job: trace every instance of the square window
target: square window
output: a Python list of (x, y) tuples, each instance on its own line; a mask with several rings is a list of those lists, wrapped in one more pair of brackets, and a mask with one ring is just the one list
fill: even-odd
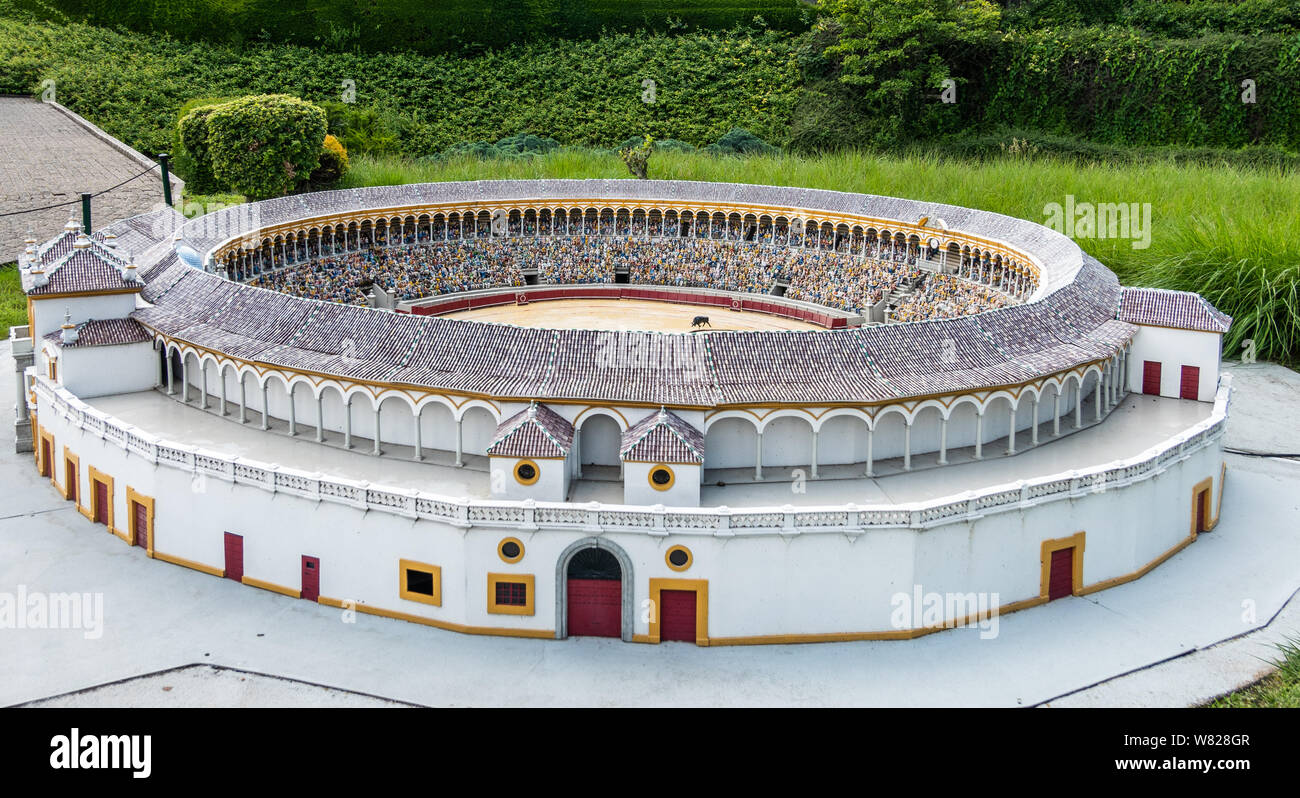
[(434, 595), (434, 585), (433, 574), (429, 572), (408, 568), (406, 571), (406, 590), (409, 592), (430, 596)]
[(523, 615), (529, 616), (534, 615), (535, 585), (535, 577), (531, 574), (505, 573), (488, 573), (487, 612), (494, 614)]
[(441, 568), (435, 565), (411, 560), (401, 559), (399, 563), (399, 595), (403, 599), (441, 607)]
[(500, 605), (513, 606), (527, 606), (527, 585), (520, 582), (497, 582), (496, 587), (496, 603)]

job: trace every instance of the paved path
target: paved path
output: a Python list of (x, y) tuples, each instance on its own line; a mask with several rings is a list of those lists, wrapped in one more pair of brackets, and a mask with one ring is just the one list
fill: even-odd
[[(102, 636), (88, 638), (83, 630), (0, 630), (0, 706), (23, 703), (196, 663), (235, 668), (410, 703), (429, 705), (753, 706), (762, 705), (1029, 706), (1043, 704), (1188, 704), (1204, 701), (1261, 675), (1263, 664), (1249, 654), (1268, 655), (1260, 639), (1243, 641), (1241, 650), (1215, 644), (1247, 633), (1274, 617), (1300, 585), (1300, 464), (1231, 455), (1220, 526), (1140, 580), (1087, 597), (1070, 598), (1002, 617), (997, 638), (981, 640), (978, 630), (952, 630), (911, 641), (707, 648), (672, 643), (652, 646), (593, 639), (546, 641), (470, 636), (372, 616), (349, 617), (337, 609), (289, 598), (150, 559), (84, 519), (35, 474), (30, 455), (16, 455), (0, 440), (0, 591), (99, 592), (105, 597)], [(224, 705), (239, 697), (216, 682), (210, 689), (195, 681), (186, 690), (192, 701)], [(1278, 619), (1266, 635), (1298, 632), (1294, 608)], [(114, 701), (152, 703), (147, 680), (140, 692), (125, 690)], [(0, 385), (0, 419), (12, 411), (12, 386)], [(331, 706), (330, 694), (305, 691), (297, 699)], [(1254, 602), (1255, 620), (1243, 619), (1244, 601)], [(1234, 411), (1232, 425), (1256, 423)]]
[[(144, 170), (147, 165), (123, 150), (124, 146), (61, 107), (26, 97), (0, 96), (0, 214), (72, 201), (73, 205), (35, 213), (0, 217), (0, 264), (16, 261), (29, 230), (42, 243), (58, 233), (71, 216), (81, 219), (80, 193), (104, 190)], [(163, 200), (160, 173), (154, 171), (92, 201), (92, 222), (98, 226), (162, 207)], [(173, 200), (180, 202), (180, 181), (174, 182)]]

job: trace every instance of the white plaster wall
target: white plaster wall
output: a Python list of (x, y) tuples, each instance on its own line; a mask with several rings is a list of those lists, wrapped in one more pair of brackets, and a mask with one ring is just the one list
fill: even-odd
[[(1131, 575), (1190, 535), (1192, 486), (1210, 476), (1216, 515), (1222, 457), (1219, 447), (1209, 445), (1152, 478), (1136, 484), (923, 530), (880, 529), (853, 536), (838, 534), (740, 534), (730, 537), (672, 531), (666, 536), (613, 532), (606, 534), (633, 558), (634, 608), (647, 596), (650, 577), (701, 579), (709, 582), (709, 635), (713, 637), (877, 632), (891, 631), (892, 596), (920, 584), (926, 592), (996, 592), (1004, 604), (1039, 596), (1042, 541), (1085, 531), (1084, 584)], [(83, 481), (91, 466), (115, 477), (114, 516), (121, 527), (127, 525), (126, 485), (156, 499), (155, 544), (158, 551), (218, 568), (224, 567), (223, 532), (243, 535), (246, 576), (300, 589), (302, 555), (320, 557), (322, 595), (459, 624), (545, 631), (555, 629), (555, 571), (561, 550), (589, 534), (580, 529), (533, 531), (483, 525), (464, 532), (447, 524), (346, 507), (158, 466), (74, 427), (40, 400), (39, 422), (55, 436), (55, 475), (62, 484), (64, 444), (80, 456)], [(487, 573), (532, 573), (536, 580), (535, 616), (497, 615), (486, 612)], [(405, 557), (442, 567), (443, 607), (400, 600), (398, 560)], [(663, 561), (664, 551), (679, 543), (692, 549), (693, 563), (686, 572), (672, 572)], [(496, 554), (497, 543), (506, 535), (522, 539), (527, 553), (520, 563), (506, 564)], [(636, 633), (649, 633), (641, 612), (636, 612)], [(565, 469), (560, 461), (550, 461), (561, 479)], [(678, 484), (693, 482), (679, 472)]]
[(72, 323), (78, 324), (94, 319), (117, 319), (127, 317), (136, 307), (136, 293), (76, 297), (52, 297), (43, 299), (37, 298), (32, 302), (33, 329), (32, 336), (38, 339), (61, 328), (65, 321), (65, 312), (70, 314)]
[(1141, 326), (1132, 346), (1129, 364), (1129, 389), (1135, 393), (1141, 393), (1143, 386), (1144, 361), (1156, 361), (1162, 363), (1160, 396), (1177, 398), (1180, 394), (1181, 369), (1183, 365), (1200, 367), (1198, 397), (1200, 401), (1212, 402), (1217, 391), (1222, 342), (1221, 334), (1147, 326)]
[(656, 464), (637, 462), (626, 462), (624, 466), (624, 484), (623, 499), (625, 504), (646, 506), (661, 504), (670, 507), (698, 507), (700, 502), (700, 466), (686, 464), (668, 464), (674, 475), (673, 486), (664, 491), (656, 490), (650, 483), (648, 478), (650, 470)]
[(59, 370), (59, 377), (64, 386), (71, 392), (82, 398), (149, 390), (156, 386), (160, 368), (158, 357), (149, 341), (129, 345), (86, 347), (63, 347)]
[(492, 496), (508, 500), (566, 501), (568, 492), (570, 468), (568, 460), (552, 459), (531, 459), (539, 468), (539, 476), (536, 482), (530, 485), (521, 484), (514, 476), (514, 469), (520, 458), (490, 456), (490, 487)]

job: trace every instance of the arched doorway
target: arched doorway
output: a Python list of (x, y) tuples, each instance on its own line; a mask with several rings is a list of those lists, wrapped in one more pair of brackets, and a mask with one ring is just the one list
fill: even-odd
[(591, 636), (614, 637), (630, 642), (633, 634), (633, 573), (631, 560), (621, 547), (605, 539), (588, 537), (574, 542), (565, 549), (556, 562), (556, 637), (562, 639), (572, 636)]
[(588, 548), (577, 551), (569, 561), (566, 574), (567, 606), (567, 629), (569, 636), (621, 637), (622, 567), (611, 552), (598, 548)]

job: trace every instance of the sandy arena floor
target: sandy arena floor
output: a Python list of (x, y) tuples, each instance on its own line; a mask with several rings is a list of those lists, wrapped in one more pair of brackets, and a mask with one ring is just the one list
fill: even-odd
[(689, 331), (692, 319), (699, 315), (709, 316), (712, 330), (816, 330), (824, 328), (805, 322), (762, 313), (643, 300), (623, 299), (563, 299), (535, 302), (520, 307), (512, 304), (445, 314), (448, 318), (513, 324), (517, 326), (595, 330), (678, 332)]

